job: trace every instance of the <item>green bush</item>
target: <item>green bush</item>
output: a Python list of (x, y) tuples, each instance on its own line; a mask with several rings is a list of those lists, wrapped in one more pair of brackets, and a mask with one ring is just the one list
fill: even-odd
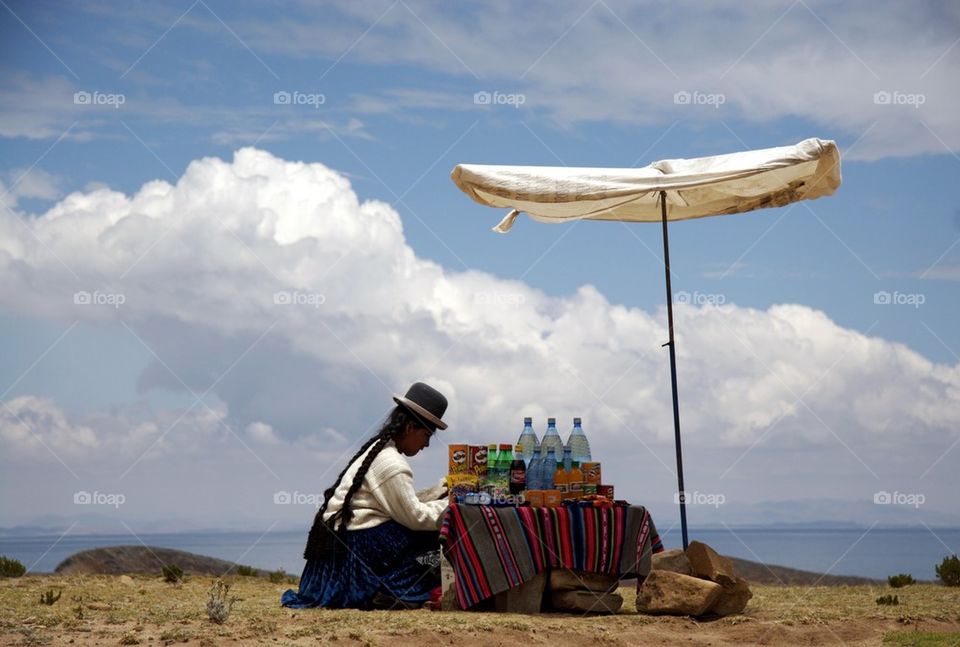
[(876, 598), (876, 605), (899, 605), (899, 600), (898, 596), (894, 595), (895, 596), (888, 595), (884, 595)]
[(166, 582), (173, 583), (178, 583), (182, 581), (183, 577), (183, 570), (178, 566), (174, 564), (169, 565), (164, 565), (162, 569), (162, 574)]
[(240, 576), (251, 577), (256, 576), (257, 573), (255, 568), (249, 566), (243, 565), (237, 565), (235, 569), (236, 574)]
[(8, 558), (4, 556), (0, 556), (0, 577), (21, 577), (26, 572), (26, 568), (24, 566), (19, 560)]
[(888, 583), (891, 588), (901, 588), (905, 586), (911, 585), (916, 583), (911, 574), (900, 574), (888, 577)]
[(945, 586), (960, 586), (960, 560), (956, 555), (952, 555), (944, 558), (940, 565), (936, 566), (935, 571), (937, 576)]
[(269, 582), (277, 584), (286, 582), (288, 577), (283, 568), (273, 571), (268, 574)]
[(49, 606), (55, 604), (60, 598), (63, 590), (58, 590), (55, 594), (53, 589), (49, 589), (40, 595), (40, 601), (41, 603)]

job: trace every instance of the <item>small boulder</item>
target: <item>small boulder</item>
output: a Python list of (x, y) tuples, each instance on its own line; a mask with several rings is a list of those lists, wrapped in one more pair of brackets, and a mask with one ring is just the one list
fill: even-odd
[(685, 552), (681, 549), (670, 549), (652, 555), (651, 570), (663, 570), (688, 575), (692, 575), (692, 570), (690, 562)]
[(637, 594), (636, 605), (638, 612), (657, 615), (664, 614), (699, 616), (704, 614), (714, 605), (721, 594), (722, 587), (714, 582), (682, 574), (665, 571), (654, 570), (649, 573)]
[(494, 596), (494, 607), (497, 612), (506, 613), (539, 614), (541, 609), (543, 595), (547, 581), (545, 573), (539, 573), (531, 579), (517, 587), (511, 588)]
[(109, 610), (113, 607), (108, 603), (102, 602), (91, 602), (86, 605), (86, 607), (91, 610), (97, 610), (104, 611)]
[(713, 582), (727, 586), (735, 586), (737, 576), (732, 562), (727, 558), (720, 555), (709, 546), (699, 541), (693, 541), (687, 546), (686, 555), (690, 563), (693, 575), (699, 577), (708, 579)]
[(598, 592), (583, 590), (567, 590), (565, 591), (555, 591), (550, 594), (550, 604), (554, 609), (581, 613), (615, 613), (622, 607), (623, 599), (618, 593)]
[(133, 578), (128, 575), (120, 575), (118, 579), (120, 583), (126, 585), (131, 586), (135, 584)]
[(722, 590), (720, 596), (714, 604), (709, 610), (709, 612), (720, 616), (724, 616), (738, 614), (742, 612), (753, 595), (746, 580), (738, 576), (733, 585), (721, 585)]
[(566, 591), (585, 590), (597, 592), (606, 592), (615, 590), (619, 584), (619, 578), (615, 575), (610, 575), (565, 569), (555, 569), (550, 572), (548, 587), (551, 591)]

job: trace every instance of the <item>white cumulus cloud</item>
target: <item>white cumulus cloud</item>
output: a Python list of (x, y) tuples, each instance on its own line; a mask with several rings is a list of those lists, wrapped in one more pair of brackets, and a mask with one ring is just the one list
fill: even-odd
[[(522, 282), (500, 279), (479, 271), (453, 271), (417, 255), (406, 242), (400, 217), (387, 203), (360, 200), (344, 176), (321, 164), (286, 161), (259, 149), (238, 150), (231, 162), (210, 157), (192, 162), (176, 184), (152, 180), (131, 196), (104, 188), (70, 194), (42, 215), (18, 214), (32, 222), (32, 234), (10, 213), (0, 213), (0, 302), (9, 312), (60, 321), (83, 320), (135, 335), (159, 358), (140, 377), (138, 388), (214, 394), (223, 404), (210, 410), (198, 405), (191, 415), (196, 428), (228, 438), (223, 419), (259, 445), (297, 439), (338, 452), (376, 425), (391, 404), (389, 396), (418, 378), (432, 383), (449, 395), (451, 427), (473, 441), (512, 440), (519, 416), (585, 417), (600, 452), (612, 453), (625, 443), (668, 443), (673, 432), (663, 312), (623, 307), (587, 284), (571, 295), (551, 296)], [(685, 437), (696, 443), (745, 447), (758, 440), (836, 447), (838, 437), (851, 447), (867, 442), (896, 448), (917, 437), (946, 448), (960, 419), (960, 367), (934, 364), (905, 346), (840, 327), (821, 311), (789, 303), (760, 310), (735, 306), (677, 308), (679, 378)], [(78, 450), (96, 448), (97, 427), (74, 427), (52, 413), (36, 420), (54, 439)], [(151, 442), (165, 422), (139, 419), (120, 435)], [(30, 442), (14, 418), (7, 418), (4, 442)]]

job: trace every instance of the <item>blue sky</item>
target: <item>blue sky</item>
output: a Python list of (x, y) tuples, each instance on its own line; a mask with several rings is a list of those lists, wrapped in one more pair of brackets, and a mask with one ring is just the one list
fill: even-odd
[[(617, 167), (790, 144), (812, 136), (839, 142), (845, 180), (835, 196), (790, 207), (676, 224), (670, 230), (675, 292), (716, 296), (743, 318), (745, 344), (752, 344), (750, 322), (769, 332), (771, 308), (786, 303), (805, 307), (780, 321), (800, 343), (822, 350), (794, 385), (790, 358), (757, 345), (755, 365), (780, 371), (796, 397), (841, 361), (859, 361), (859, 368), (808, 407), (838, 438), (812, 439), (804, 482), (825, 457), (846, 456), (828, 490), (810, 496), (841, 499), (858, 486), (868, 494), (889, 481), (922, 490), (957, 486), (956, 477), (929, 465), (952, 450), (958, 427), (960, 329), (955, 324), (960, 261), (960, 205), (954, 191), (960, 167), (960, 120), (956, 115), (960, 12), (939, 4), (784, 2), (749, 11), (734, 2), (710, 5), (599, 2), (496, 4), (409, 2), (259, 4), (201, 0), (163, 3), (93, 3), (5, 2), (0, 10), (0, 180), (5, 208), (1, 387), (11, 430), (33, 413), (30, 434), (9, 432), (10, 447), (55, 427), (70, 435), (83, 426), (105, 436), (184, 410), (257, 338), (236, 293), (206, 319), (191, 316), (197, 294), (102, 316), (68, 310), (44, 286), (136, 292), (105, 265), (113, 250), (106, 235), (80, 236), (85, 222), (114, 208), (103, 187), (130, 197), (154, 180), (179, 186), (184, 212), (219, 211), (230, 222), (231, 173), (211, 167), (183, 183), (190, 163), (212, 157), (230, 164), (236, 150), (251, 146), (272, 155), (251, 164), (277, 170), (281, 160), (321, 164), (350, 185), (336, 185), (346, 200), (381, 201), (400, 218), (402, 241), (442, 303), (449, 282), (514, 286), (531, 307), (523, 326), (545, 317), (554, 325), (586, 284), (602, 296), (577, 310), (585, 331), (591, 310), (615, 315), (620, 305), (645, 324), (662, 321), (664, 298), (659, 227), (596, 222), (546, 227), (524, 219), (505, 237), (489, 231), (503, 214), (473, 203), (451, 183), (448, 172), (459, 162)], [(360, 303), (385, 278), (352, 263), (379, 241), (354, 233), (329, 249), (360, 250), (335, 270), (337, 254), (321, 273), (351, 269), (343, 278), (358, 299), (337, 311), (282, 323), (275, 364), (239, 367), (202, 398), (226, 423), (219, 431), (256, 469), (285, 460), (320, 427), (338, 450), (311, 457), (335, 463), (348, 438), (378, 419), (370, 404), (415, 379), (436, 376), (462, 397), (461, 428), (476, 441), (512, 437), (525, 408), (551, 407), (542, 394), (517, 386), (493, 401), (471, 379), (491, 382), (513, 374), (510, 363), (471, 343), (424, 366), (373, 362), (385, 352), (346, 337), (314, 348), (328, 325), (335, 331), (392, 330), (399, 340), (425, 320), (393, 314), (419, 310), (394, 292), (366, 310)], [(197, 286), (242, 286), (259, 274), (287, 277), (253, 242), (229, 252), (231, 237), (245, 238), (240, 220), (211, 239), (182, 234), (193, 254), (180, 263), (163, 254), (169, 239), (146, 227), (140, 234), (157, 245), (130, 274), (148, 294)], [(679, 323), (681, 405), (696, 437), (709, 437), (710, 402), (732, 377), (722, 367), (753, 360), (754, 351), (721, 334), (703, 333), (695, 316)], [(598, 360), (583, 379), (617, 376), (608, 398), (589, 397), (554, 364), (527, 364), (563, 393), (571, 413), (598, 407), (595, 429), (645, 416), (623, 384), (659, 383), (651, 398), (669, 398), (660, 368), (638, 373)], [(887, 398), (901, 390), (910, 408), (902, 435), (883, 433), (883, 451), (911, 455), (921, 445), (915, 463), (897, 466), (855, 454), (874, 442), (833, 407), (833, 398)], [(724, 468), (755, 447), (778, 459), (788, 450), (763, 444), (765, 422), (722, 417)], [(52, 444), (21, 455), (68, 484), (89, 478), (82, 450), (71, 459)], [(409, 339), (442, 350), (456, 326), (429, 308), (435, 322)], [(11, 519), (28, 520), (30, 510), (72, 511), (51, 491), (50, 500), (6, 501)], [(650, 443), (668, 466), (672, 455), (659, 418), (628, 432)], [(845, 342), (834, 345), (790, 319), (820, 312)], [(485, 324), (470, 333), (504, 349), (524, 343)], [(236, 445), (257, 421), (271, 427), (266, 449)], [(522, 96), (522, 105), (476, 105), (473, 94), (483, 91)], [(708, 376), (682, 355), (687, 349), (718, 349)], [(685, 91), (722, 98), (722, 106), (675, 104), (674, 94)], [(285, 200), (280, 219), (295, 217), (297, 187), (278, 184)], [(268, 368), (275, 370), (279, 392), (256, 398)], [(624, 469), (619, 479), (636, 495), (650, 486)], [(326, 388), (336, 392), (318, 413), (304, 402)], [(883, 362), (907, 349), (916, 374)], [(874, 304), (880, 290), (920, 304)], [(662, 366), (667, 363), (654, 330), (647, 353)], [(844, 359), (842, 350), (877, 343), (861, 360)], [(300, 105), (276, 105), (277, 92), (306, 97)], [(114, 472), (90, 470), (105, 487), (118, 487)], [(702, 487), (726, 492), (721, 468)], [(791, 498), (796, 483), (769, 491), (769, 499)], [(116, 458), (151, 455), (150, 443)], [(473, 367), (457, 380), (447, 362)], [(744, 478), (742, 502), (759, 502)], [(688, 451), (692, 465), (708, 465), (711, 458)], [(956, 503), (943, 500), (938, 510), (958, 515)], [(453, 297), (439, 308), (464, 314)], [(436, 461), (421, 460), (427, 474), (437, 476)], [(630, 436), (612, 434), (607, 452)], [(89, 93), (93, 105), (78, 103), (74, 93)], [(40, 240), (39, 256), (22, 251)], [(306, 254), (296, 268), (322, 259)], [(801, 411), (792, 423), (809, 429)]]

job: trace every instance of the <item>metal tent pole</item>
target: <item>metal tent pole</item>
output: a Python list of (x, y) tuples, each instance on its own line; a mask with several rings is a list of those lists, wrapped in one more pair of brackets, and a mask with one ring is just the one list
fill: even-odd
[(669, 346), (675, 439), (678, 485), (678, 491), (683, 545), (684, 551), (688, 546), (688, 539), (685, 494), (682, 459), (676, 364), (671, 281), (670, 268), (668, 234), (666, 192), (661, 190), (660, 195), (666, 288), (669, 341), (663, 346)]

